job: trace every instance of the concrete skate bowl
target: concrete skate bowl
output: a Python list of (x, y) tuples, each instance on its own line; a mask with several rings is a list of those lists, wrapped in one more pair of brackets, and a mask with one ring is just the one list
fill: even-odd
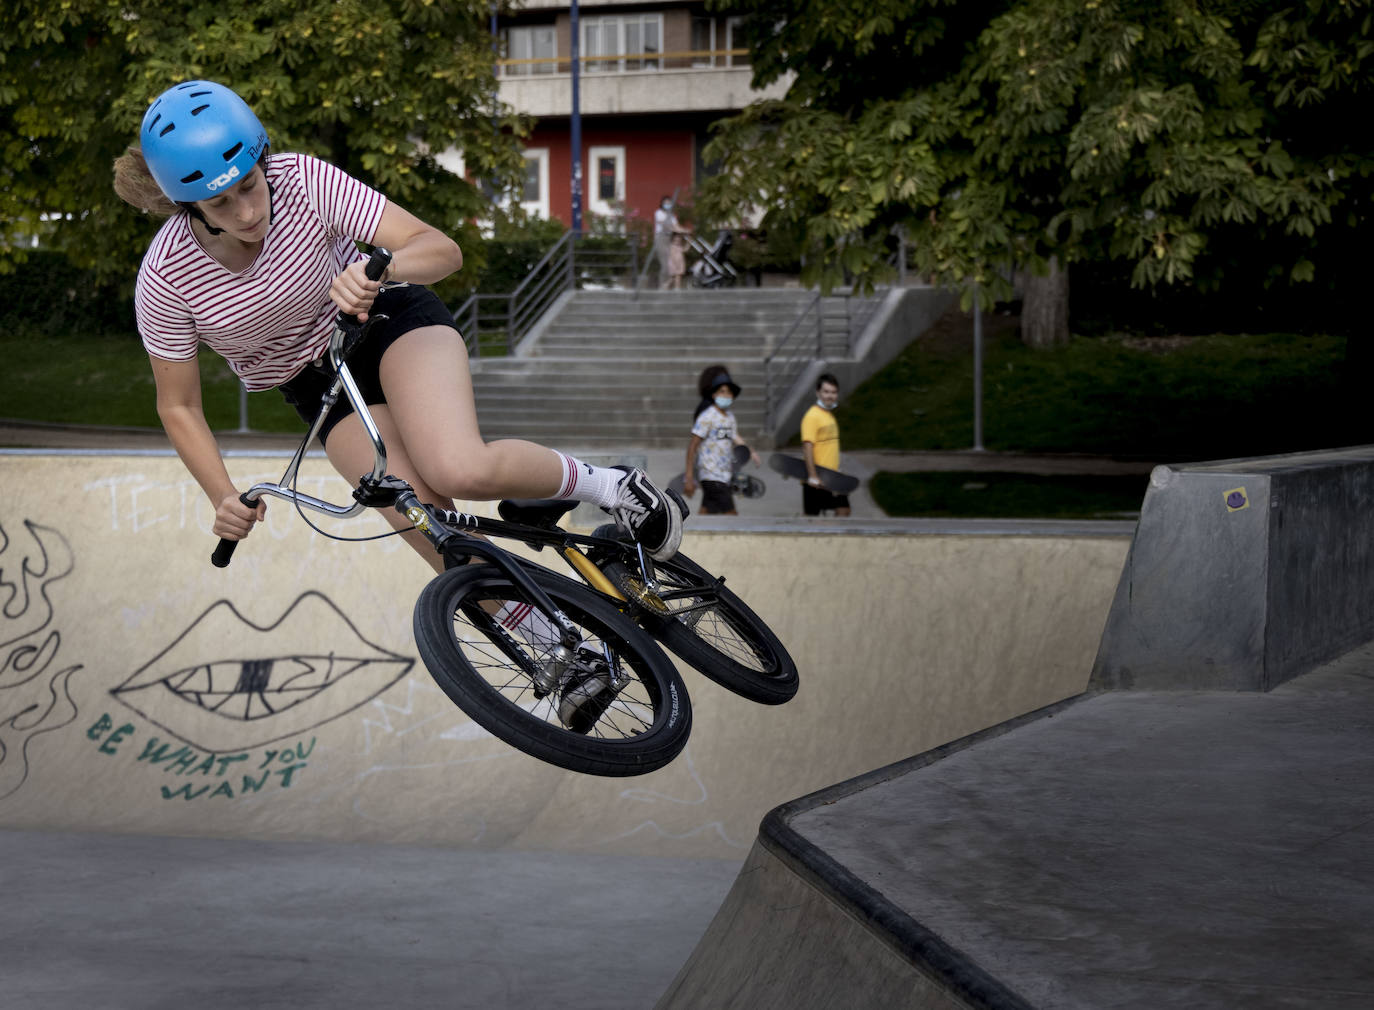
[[(311, 531), (283, 502), (272, 503), (267, 522), (223, 571), (208, 565), (211, 537), (201, 494), (174, 457), (158, 456), (0, 454), (0, 582), (6, 589), (0, 635), (6, 666), (0, 689), (0, 826), (23, 829), (442, 845), (476, 849), (547, 850), (743, 860), (765, 813), (779, 803), (1082, 692), (1126, 550), (1128, 523), (1089, 526), (885, 523), (836, 527), (756, 523), (751, 532), (692, 533), (687, 548), (700, 563), (726, 574), (732, 587), (769, 622), (799, 661), (803, 687), (792, 703), (771, 709), (742, 701), (691, 671), (684, 671), (695, 709), (693, 740), (670, 767), (634, 780), (607, 780), (565, 773), (521, 755), (477, 728), (440, 693), (417, 660), (410, 629), (411, 606), (429, 571), (396, 540), (341, 544)], [(288, 705), (210, 707), (194, 690), (194, 671), (247, 662), (286, 671), (324, 657), (333, 665), (317, 691)], [(323, 461), (308, 461), (301, 489), (337, 501), (347, 492)], [(275, 480), (279, 457), (234, 459), (239, 480)], [(331, 527), (352, 537), (382, 529), (375, 516)]]
[(768, 815), (733, 889), (656, 1010), (711, 1006), (969, 1008), (1169, 1008), (1364, 1005), (1374, 993), (1362, 947), (1374, 909), (1373, 804), (1364, 785), (1374, 773), (1374, 565), (1364, 520), (1374, 489), (1374, 450), (1363, 448), (1156, 469), (1097, 649), (1090, 689), (774, 808)]

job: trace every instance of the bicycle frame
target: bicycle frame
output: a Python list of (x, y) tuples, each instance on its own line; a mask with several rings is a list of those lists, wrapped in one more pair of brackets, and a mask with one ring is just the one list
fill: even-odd
[[(365, 338), (372, 323), (388, 317), (375, 314), (353, 334), (357, 321), (340, 312), (329, 341), (328, 357), (336, 376), (321, 401), (320, 410), (278, 482), (260, 482), (239, 496), (242, 503), (252, 507), (264, 496), (280, 498), (301, 507), (341, 518), (354, 517), (368, 508), (395, 507), (442, 552), (455, 537), (463, 537), (463, 553), (481, 557), (501, 570), (557, 624), (564, 649), (574, 649), (582, 639), (576, 627), (510, 554), (478, 537), (468, 536), (445, 523), (433, 507), (420, 501), (407, 481), (386, 475), (387, 457), (384, 441), (347, 365), (347, 354)], [(359, 418), (373, 447), (374, 463), (371, 472), (361, 477), (353, 493), (354, 503), (344, 506), (297, 491), (294, 486), (304, 456), (342, 391)], [(239, 541), (221, 540), (211, 560), (218, 568), (227, 566)], [(379, 248), (369, 261), (368, 276), (375, 280), (384, 272), (392, 254)], [(586, 558), (573, 551), (593, 568)], [(610, 584), (598, 571), (601, 581)]]

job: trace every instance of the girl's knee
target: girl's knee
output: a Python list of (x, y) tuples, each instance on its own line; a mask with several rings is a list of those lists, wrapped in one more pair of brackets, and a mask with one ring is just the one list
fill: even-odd
[(496, 460), (490, 452), (464, 453), (460, 458), (444, 461), (421, 472), (427, 483), (437, 492), (451, 498), (472, 501), (493, 500), (507, 495)]

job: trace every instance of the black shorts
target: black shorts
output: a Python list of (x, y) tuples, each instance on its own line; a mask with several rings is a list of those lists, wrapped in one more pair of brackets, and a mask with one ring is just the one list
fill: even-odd
[(701, 510), (702, 514), (727, 514), (735, 511), (731, 488), (729, 483), (710, 480), (700, 480), (702, 491), (702, 501)]
[(847, 495), (836, 494), (824, 488), (816, 487), (804, 482), (803, 487), (803, 498), (804, 514), (813, 516), (820, 515), (823, 510), (835, 510), (839, 508), (849, 508), (850, 504)]
[[(406, 285), (384, 289), (373, 304), (373, 312), (387, 315), (388, 319), (374, 325), (364, 342), (354, 350), (347, 363), (366, 405), (386, 403), (379, 376), (380, 362), (387, 349), (406, 333), (426, 326), (441, 325), (456, 329), (452, 316), (439, 298), (431, 290), (419, 285)], [(298, 374), (277, 388), (307, 424), (313, 423), (320, 407), (322, 398), (334, 379), (333, 371), (326, 358), (317, 363), (310, 363)], [(332, 428), (354, 410), (342, 393), (322, 425), (318, 437), (323, 445)]]

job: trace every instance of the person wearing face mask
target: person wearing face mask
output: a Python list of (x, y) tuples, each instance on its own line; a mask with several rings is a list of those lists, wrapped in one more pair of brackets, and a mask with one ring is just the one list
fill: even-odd
[[(724, 365), (713, 365), (704, 370), (699, 378), (698, 389), (702, 398), (697, 408), (687, 450), (683, 490), (689, 498), (696, 493), (699, 472), (703, 497), (700, 514), (737, 515), (731, 485), (734, 467), (734, 446), (747, 446), (738, 433), (738, 425), (731, 406), (740, 393), (740, 388), (731, 378)], [(759, 456), (751, 450), (750, 455), (755, 465), (762, 465)]]
[(840, 441), (838, 424), (834, 416), (839, 397), (838, 381), (834, 375), (826, 373), (820, 376), (816, 385), (816, 401), (808, 410), (801, 421), (801, 438), (808, 477), (803, 487), (803, 507), (806, 515), (819, 516), (824, 511), (833, 511), (836, 516), (849, 516), (851, 512), (848, 496), (831, 492), (823, 484), (816, 470), (817, 465), (837, 472), (840, 468)]
[(654, 215), (654, 254), (659, 266), (659, 287), (665, 289), (669, 288), (672, 282), (672, 243), (676, 235), (685, 234), (675, 213), (673, 197), (664, 195)]
[[(202, 343), (223, 357), (249, 391), (276, 387), (309, 424), (334, 376), (325, 356), (337, 311), (379, 321), (348, 364), (388, 448), (389, 473), (408, 481), (422, 500), (449, 509), (453, 500), (555, 497), (597, 503), (658, 560), (673, 556), (681, 539), (686, 503), (655, 488), (640, 469), (595, 467), (535, 443), (512, 439), (485, 442), (479, 429), (465, 343), (443, 302), (426, 287), (460, 269), (464, 258), (457, 243), (366, 184), (321, 159), (270, 149), (267, 131), (243, 98), (216, 82), (189, 81), (163, 91), (144, 114), (137, 143), (116, 160), (114, 186), (120, 197), (136, 208), (165, 218), (142, 260), (134, 292), (137, 325), (154, 374), (158, 415), (178, 456), (209, 498), (216, 537), (241, 540), (265, 517), (266, 504), (244, 505), (203, 412), (198, 356)], [(330, 410), (318, 436), (332, 465), (350, 482), (373, 465), (373, 447), (363, 422), (342, 397)], [(394, 509), (382, 513), (437, 571), (443, 558)], [(386, 247), (394, 254), (381, 283), (365, 276), (366, 258), (357, 243)]]

